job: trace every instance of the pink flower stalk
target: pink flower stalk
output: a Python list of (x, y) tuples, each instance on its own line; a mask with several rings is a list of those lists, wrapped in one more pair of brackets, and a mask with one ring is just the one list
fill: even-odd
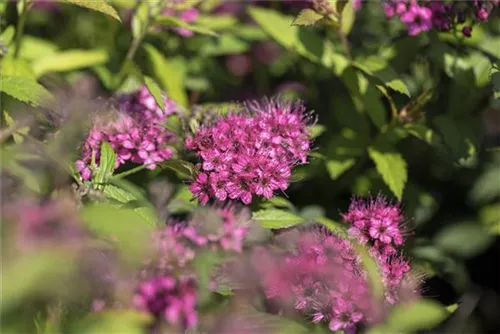
[(134, 307), (141, 311), (148, 312), (158, 319), (164, 319), (171, 325), (185, 329), (194, 327), (197, 323), (197, 314), (196, 310), (197, 296), (196, 284), (193, 278), (189, 277), (174, 278), (168, 275), (162, 275), (141, 282), (138, 287), (133, 299), (133, 303)]
[(305, 107), (300, 103), (286, 103), (272, 100), (248, 105), (246, 112), (235, 114), (229, 114), (217, 120), (213, 125), (201, 127), (193, 136), (186, 139), (186, 147), (194, 152), (202, 160), (200, 173), (190, 187), (191, 192), (204, 205), (211, 199), (217, 199), (224, 202), (227, 198), (235, 200), (239, 199), (245, 204), (251, 203), (253, 196), (261, 196), (268, 199), (272, 197), (277, 190), (285, 191), (290, 183), (291, 169), (296, 165), (306, 163), (311, 143), (311, 138), (307, 131), (310, 116), (305, 113)]
[(82, 147), (82, 158), (76, 162), (76, 166), (83, 180), (90, 180), (92, 176), (90, 165), (93, 152), (98, 163), (100, 156), (100, 148), (103, 142), (109, 142), (117, 155), (115, 169), (127, 162), (143, 164), (149, 169), (155, 169), (158, 163), (168, 160), (173, 156), (173, 150), (168, 146), (174, 140), (174, 134), (162, 126), (166, 122), (167, 116), (175, 112), (176, 108), (175, 102), (164, 96), (164, 111), (157, 105), (154, 98), (149, 92), (146, 87), (142, 87), (137, 93), (121, 95), (119, 99), (120, 105), (116, 118), (111, 120), (99, 116), (94, 119), (92, 127)]

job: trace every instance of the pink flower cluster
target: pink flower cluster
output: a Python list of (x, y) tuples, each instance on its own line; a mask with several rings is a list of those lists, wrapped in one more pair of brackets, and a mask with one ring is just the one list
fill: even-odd
[[(402, 22), (408, 26), (409, 35), (413, 36), (425, 31), (436, 29), (442, 31), (449, 31), (456, 28), (457, 24), (462, 24), (469, 21), (471, 24), (478, 21), (486, 21), (494, 8), (499, 4), (499, 0), (486, 1), (481, 1), (477, 0), (464, 2), (460, 1), (445, 2), (443, 1), (424, 1), (418, 2), (415, 0), (389, 0), (384, 2), (384, 9), (386, 16), (390, 18), (398, 16)], [(467, 25), (462, 28), (462, 32), (464, 36), (471, 37), (472, 25)]]
[(239, 199), (245, 204), (251, 203), (253, 195), (262, 196), (268, 199), (278, 190), (285, 191), (289, 186), (292, 168), (296, 165), (306, 163), (311, 143), (311, 138), (307, 130), (310, 115), (305, 113), (305, 106), (300, 103), (287, 103), (273, 100), (247, 105), (246, 109), (239, 113), (231, 113), (219, 119), (212, 125), (203, 125), (193, 136), (186, 139), (186, 147), (195, 152), (197, 156), (201, 158), (201, 170), (196, 179), (189, 188), (192, 193), (204, 206), (212, 197), (222, 201), (229, 199)]
[(370, 253), (377, 261), (380, 266), (386, 291), (386, 299), (391, 305), (398, 301), (398, 296), (404, 276), (410, 271), (410, 265), (402, 256), (398, 254), (398, 247), (402, 246), (404, 242), (403, 235), (404, 232), (401, 224), (404, 218), (398, 205), (390, 205), (381, 195), (376, 198), (365, 201), (358, 199), (354, 199), (351, 203), (349, 210), (343, 217), (345, 221), (352, 225), (347, 232), (360, 242), (369, 246)]
[(143, 164), (149, 169), (155, 169), (158, 163), (170, 159), (174, 152), (169, 146), (175, 135), (163, 126), (168, 115), (176, 111), (175, 102), (164, 97), (164, 111), (158, 106), (155, 100), (146, 87), (142, 87), (138, 92), (122, 95), (119, 99), (119, 110), (114, 117), (95, 116), (90, 132), (82, 146), (82, 158), (76, 162), (76, 166), (83, 180), (90, 180), (92, 176), (91, 161), (93, 153), (98, 163), (100, 156), (100, 148), (103, 142), (109, 142), (117, 155), (115, 169), (127, 162)]
[(196, 291), (194, 278), (184, 278), (178, 273), (189, 273), (188, 263), (194, 259), (198, 248), (221, 249), (227, 251), (242, 252), (243, 239), (247, 231), (246, 225), (249, 221), (245, 211), (238, 211), (234, 208), (224, 207), (225, 208), (204, 209), (200, 212), (196, 212), (188, 222), (170, 221), (166, 228), (153, 232), (154, 257), (148, 260), (140, 274), (141, 281), (134, 299), (134, 306), (152, 314), (158, 319), (164, 319), (171, 325), (181, 325), (184, 329), (196, 325)]
[(139, 310), (150, 313), (157, 318), (165, 318), (170, 325), (177, 326), (183, 329), (191, 328), (195, 326), (197, 322), (197, 314), (196, 310), (197, 294), (196, 284), (194, 279), (190, 277), (175, 278), (169, 275), (163, 275), (141, 282), (133, 298), (133, 306)]
[(63, 200), (61, 199), (39, 203), (28, 200), (6, 204), (2, 209), (2, 218), (7, 222), (12, 223), (13, 231), (15, 235), (18, 249), (29, 250), (47, 246), (51, 247), (63, 244), (76, 245), (75, 241), (85, 234), (77, 214), (76, 207), (70, 200)]
[[(189, 24), (194, 22), (198, 19), (199, 15), (199, 11), (195, 8), (187, 8), (189, 9), (179, 11), (172, 8), (167, 8), (161, 13), (164, 15), (177, 17), (184, 22)], [(193, 36), (195, 34), (191, 30), (184, 28), (173, 28), (174, 31), (181, 36), (188, 38)]]
[(340, 238), (323, 228), (315, 227), (311, 230), (301, 231), (296, 242), (296, 249), (284, 256), (274, 256), (268, 252), (261, 251), (256, 254), (254, 263), (261, 277), (266, 297), (282, 306), (293, 305), (295, 310), (306, 316), (314, 323), (326, 322), (332, 331), (353, 329), (362, 322), (374, 322), (379, 316), (366, 279), (366, 275), (360, 265), (360, 260), (349, 241)]

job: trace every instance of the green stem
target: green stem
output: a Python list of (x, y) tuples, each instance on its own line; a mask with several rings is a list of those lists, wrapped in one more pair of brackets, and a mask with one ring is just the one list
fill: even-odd
[(142, 170), (146, 168), (146, 165), (141, 165), (136, 167), (118, 174), (113, 175), (113, 179), (120, 179), (129, 175), (133, 174)]
[(21, 46), (21, 43), (28, 12), (28, 10), (31, 4), (30, 1), (24, 0), (22, 0), (22, 10), (19, 17), (17, 24), (16, 31), (15, 44), (15, 48), (14, 57), (17, 58), (19, 54)]

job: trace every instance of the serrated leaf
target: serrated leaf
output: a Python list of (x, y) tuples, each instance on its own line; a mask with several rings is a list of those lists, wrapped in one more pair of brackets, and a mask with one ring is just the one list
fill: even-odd
[(125, 204), (132, 201), (136, 201), (137, 199), (138, 198), (131, 193), (121, 188), (111, 184), (106, 186), (103, 193), (108, 198), (113, 199), (121, 203)]
[(154, 98), (157, 104), (160, 108), (163, 112), (164, 110), (164, 103), (163, 94), (161, 89), (158, 85), (154, 79), (148, 76), (144, 76), (144, 81), (148, 90)]
[(64, 51), (35, 60), (32, 65), (36, 77), (39, 77), (47, 73), (54, 72), (64, 72), (103, 64), (108, 61), (108, 54), (103, 50), (67, 50), (69, 51)]
[(111, 146), (108, 142), (103, 142), (100, 149), (100, 162), (97, 168), (92, 181), (98, 188), (104, 188), (104, 186), (109, 180), (113, 173), (115, 168), (116, 154)]
[(179, 18), (171, 16), (161, 16), (156, 19), (156, 23), (168, 27), (175, 27), (187, 29), (193, 32), (206, 35), (213, 36), (219, 36), (216, 32), (207, 27), (187, 23)]
[(0, 67), (2, 71), (2, 75), (6, 76), (19, 77), (23, 77), (26, 79), (31, 79), (32, 81), (36, 81), (36, 78), (30, 65), (26, 60), (14, 57), (14, 56), (9, 54), (1, 59), (0, 63)]
[(0, 91), (16, 99), (29, 104), (35, 107), (42, 106), (48, 108), (54, 106), (55, 102), (54, 98), (42, 85), (38, 84), (35, 80), (27, 78), (10, 76), (0, 75)]
[(277, 229), (290, 227), (301, 223), (305, 221), (302, 217), (290, 212), (278, 209), (263, 209), (265, 210), (260, 210), (252, 214), (252, 219), (261, 225), (262, 227), (270, 229)]
[(155, 76), (158, 81), (167, 92), (169, 97), (170, 98), (176, 101), (181, 105), (187, 108), (188, 102), (187, 94), (184, 89), (184, 81), (183, 73), (177, 69), (153, 46), (147, 43), (144, 48), (148, 54), (152, 69)]
[(109, 16), (121, 22), (121, 20), (118, 14), (114, 8), (105, 0), (59, 0), (61, 1), (89, 9), (100, 12)]
[(381, 145), (376, 146), (372, 146), (367, 149), (370, 157), (373, 161), (379, 174), (381, 175), (384, 181), (399, 200), (401, 200), (407, 179), (407, 165), (402, 155), (390, 147), (384, 147)]
[(354, 24), (355, 18), (355, 11), (353, 3), (353, 0), (349, 0), (345, 5), (342, 10), (340, 22), (340, 30), (347, 36), (351, 31)]
[(317, 13), (312, 9), (307, 8), (301, 11), (297, 17), (293, 22), (292, 24), (294, 25), (303, 26), (309, 26), (313, 25), (317, 22), (323, 18), (323, 15)]

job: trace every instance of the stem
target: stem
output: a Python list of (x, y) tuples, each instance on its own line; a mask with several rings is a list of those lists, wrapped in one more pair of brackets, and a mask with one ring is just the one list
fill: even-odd
[(19, 54), (21, 46), (21, 42), (27, 17), (28, 11), (29, 8), (31, 4), (30, 1), (24, 0), (22, 0), (22, 11), (20, 14), (17, 24), (16, 31), (15, 44), (15, 48), (14, 57), (17, 58)]
[(146, 168), (146, 165), (142, 165), (138, 166), (129, 170), (122, 172), (113, 176), (113, 179), (120, 179), (129, 175), (133, 174), (142, 170)]

